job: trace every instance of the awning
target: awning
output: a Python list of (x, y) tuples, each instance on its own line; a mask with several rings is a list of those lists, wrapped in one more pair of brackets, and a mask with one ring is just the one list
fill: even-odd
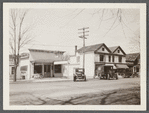
[(114, 64), (105, 64), (105, 66), (113, 66), (113, 69), (117, 69), (116, 68)]
[(61, 64), (68, 64), (68, 61), (56, 61), (55, 60), (54, 65)]
[(31, 55), (30, 60), (31, 62), (40, 63), (53, 63), (55, 61), (61, 61), (61, 57), (56, 57), (56, 55), (52, 53), (46, 52), (44, 52), (40, 51), (42, 52), (36, 51), (30, 51), (30, 57)]
[(119, 69), (125, 69), (130, 68), (126, 65), (120, 64), (116, 64), (116, 68)]
[(140, 67), (139, 63), (138, 65), (132, 66), (135, 67), (140, 68)]

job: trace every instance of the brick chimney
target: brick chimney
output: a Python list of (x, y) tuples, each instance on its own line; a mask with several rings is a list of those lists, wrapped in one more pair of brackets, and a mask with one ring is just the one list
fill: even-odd
[(77, 45), (75, 45), (75, 54), (76, 56), (77, 49)]

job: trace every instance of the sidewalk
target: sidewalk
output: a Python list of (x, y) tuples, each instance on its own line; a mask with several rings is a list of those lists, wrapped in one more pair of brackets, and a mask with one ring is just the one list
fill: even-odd
[(44, 82), (55, 82), (68, 81), (72, 81), (72, 79), (68, 78), (43, 78), (41, 79), (33, 79), (32, 82), (36, 83), (37, 82), (41, 82), (39, 83)]
[(36, 79), (24, 80), (18, 80), (15, 82), (12, 81), (14, 80), (9, 80), (9, 83), (11, 84), (15, 83), (13, 84), (18, 83), (41, 83), (45, 82), (43, 83), (48, 82), (55, 82), (68, 81), (72, 81), (72, 79), (68, 78), (44, 78), (40, 79)]
[[(63, 77), (59, 78), (47, 78), (37, 79), (23, 80), (18, 80), (15, 82), (12, 81), (14, 80), (9, 80), (10, 85), (11, 84), (24, 83), (39, 83), (52, 82), (62, 82), (69, 81), (73, 81), (73, 79), (72, 78), (68, 78)], [(87, 78), (87, 80), (97, 80), (100, 78), (97, 77), (93, 79), (92, 76), (91, 78)], [(122, 79), (121, 75), (120, 77), (119, 75), (119, 79)]]

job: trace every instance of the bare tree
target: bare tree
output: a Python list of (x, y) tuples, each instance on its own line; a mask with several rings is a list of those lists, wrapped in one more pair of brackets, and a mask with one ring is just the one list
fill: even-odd
[(10, 25), (9, 23), (10, 31), (9, 30), (10, 36), (9, 40), (10, 50), (12, 51), (10, 51), (13, 56), (14, 66), (15, 67), (14, 74), (14, 81), (16, 81), (17, 73), (17, 68), (19, 64), (20, 54), (20, 49), (24, 46), (32, 41), (32, 39), (29, 33), (31, 27), (29, 26), (24, 25), (24, 21), (28, 12), (28, 10), (15, 9), (11, 9), (10, 12)]
[(69, 53), (64, 52), (66, 53), (62, 53), (58, 51), (58, 52), (55, 53), (57, 57), (58, 56), (62, 61), (67, 61), (71, 58), (70, 57)]
[[(99, 29), (103, 22), (106, 22), (110, 21), (112, 22), (111, 25), (109, 23), (109, 27), (103, 36), (104, 37), (112, 30), (113, 30), (119, 26), (121, 26), (121, 29), (126, 39), (127, 37), (126, 32), (124, 28), (126, 28), (134, 34), (134, 32), (128, 24), (126, 24), (126, 21), (130, 20), (126, 18), (125, 12), (128, 12), (128, 11), (125, 11), (125, 9), (118, 8), (116, 9), (96, 9), (92, 12), (94, 13), (90, 13), (92, 18), (93, 16), (98, 15), (99, 19), (99, 23), (98, 28)], [(82, 13), (85, 12), (85, 9), (77, 9), (73, 11), (69, 14), (72, 14), (72, 18), (63, 26), (66, 26), (68, 24), (74, 19)], [(136, 19), (135, 16), (134, 19)], [(132, 20), (131, 24), (133, 22)], [(133, 15), (136, 16), (138, 15)], [(129, 13), (130, 12), (131, 12), (130, 10)], [(66, 16), (68, 16), (67, 14)]]
[(68, 61), (70, 59), (70, 55), (68, 53), (64, 53), (61, 57), (62, 60), (64, 61)]
[[(102, 36), (104, 37), (109, 33), (118, 27), (119, 27), (119, 30), (121, 30), (125, 39), (129, 40), (130, 46), (131, 44), (133, 48), (132, 49), (133, 51), (135, 47), (136, 48), (138, 48), (134, 50), (137, 51), (140, 50), (140, 22), (139, 18), (140, 14), (138, 10), (137, 12), (138, 9), (133, 10), (129, 9), (115, 8), (117, 9), (108, 9), (102, 8), (104, 9), (97, 9), (99, 8), (95, 9), (94, 8), (93, 12), (90, 12), (91, 18), (96, 15), (97, 18), (98, 16), (98, 29), (100, 29), (103, 23), (107, 23), (109, 22), (108, 26), (107, 24), (107, 29), (104, 30), (105, 32), (106, 33)], [(72, 18), (65, 24), (65, 26), (71, 22), (72, 22), (73, 19), (78, 18), (76, 17), (82, 14), (80, 13), (89, 13), (84, 11), (86, 11), (86, 9), (76, 9), (70, 13)], [(137, 22), (134, 24), (138, 25), (138, 30), (132, 29), (131, 25), (130, 24), (134, 22)], [(128, 31), (132, 34), (130, 35), (135, 35), (130, 37), (128, 33)], [(131, 15), (131, 19), (129, 18), (130, 16)], [(129, 15), (129, 16), (129, 17), (125, 15)], [(68, 16), (67, 14), (66, 16)], [(103, 27), (101, 28), (103, 29)]]

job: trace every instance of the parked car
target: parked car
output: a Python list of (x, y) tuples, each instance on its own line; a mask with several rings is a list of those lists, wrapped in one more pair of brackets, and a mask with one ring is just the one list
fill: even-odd
[(85, 72), (83, 68), (74, 68), (73, 75), (73, 81), (75, 82), (77, 80), (82, 80), (86, 81), (86, 75), (83, 73)]
[(118, 77), (118, 76), (115, 69), (114, 70), (112, 66), (102, 66), (100, 70), (96, 70), (96, 72), (97, 76), (101, 79), (106, 79), (110, 80), (111, 78), (114, 79), (114, 77), (117, 81)]
[(133, 73), (131, 69), (125, 69), (122, 74), (121, 74), (123, 78), (130, 78), (131, 77)]
[(27, 71), (21, 71), (21, 78), (19, 79), (27, 79), (25, 78), (27, 75)]

